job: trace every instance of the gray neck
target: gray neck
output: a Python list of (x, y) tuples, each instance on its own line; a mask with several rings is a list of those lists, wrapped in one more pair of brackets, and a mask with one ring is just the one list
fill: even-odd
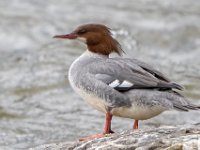
[(90, 72), (90, 70), (88, 70), (87, 65), (92, 63), (98, 60), (99, 59), (107, 59), (108, 57), (108, 56), (95, 53), (88, 51), (85, 52), (73, 62), (69, 69), (69, 80), (76, 82), (78, 78), (82, 75), (86, 73)]
[(87, 50), (86, 52), (85, 52), (73, 62), (70, 68), (74, 68), (74, 67), (80, 70), (84, 69), (81, 67), (86, 67), (87, 64), (90, 63), (94, 62), (96, 59), (107, 59), (108, 57), (108, 56), (95, 53), (91, 52)]
[(96, 53), (91, 52), (87, 50), (77, 59), (81, 58), (85, 58), (88, 59), (94, 58), (107, 59), (108, 57), (108, 55), (104, 55)]

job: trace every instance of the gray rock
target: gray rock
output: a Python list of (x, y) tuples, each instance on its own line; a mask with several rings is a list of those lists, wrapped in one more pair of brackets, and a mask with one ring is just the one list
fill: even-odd
[(110, 135), (105, 136), (107, 137), (80, 142), (71, 142), (57, 143), (39, 146), (35, 148), (31, 148), (30, 150), (164, 150), (199, 150), (200, 148), (200, 124), (195, 124), (197, 125), (181, 126), (175, 126), (177, 127), (169, 126), (165, 126), (157, 128), (149, 129), (133, 130), (129, 130), (121, 133), (117, 133)]

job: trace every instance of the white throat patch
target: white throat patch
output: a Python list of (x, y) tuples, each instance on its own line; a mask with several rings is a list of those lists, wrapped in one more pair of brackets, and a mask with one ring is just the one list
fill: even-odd
[(86, 38), (82, 37), (79, 37), (76, 39), (82, 42), (86, 43)]

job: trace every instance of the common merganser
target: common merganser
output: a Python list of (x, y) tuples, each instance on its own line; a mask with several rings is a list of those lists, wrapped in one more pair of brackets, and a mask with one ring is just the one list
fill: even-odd
[(116, 116), (134, 119), (135, 121), (133, 126), (134, 130), (138, 128), (138, 120), (145, 120), (154, 117), (167, 110), (174, 109), (181, 111), (195, 110), (200, 109), (200, 106), (192, 104), (183, 96), (175, 90), (183, 90), (182, 86), (172, 82), (160, 72), (149, 65), (136, 59), (119, 57), (114, 58), (110, 58), (109, 55), (114, 52), (120, 55), (124, 52), (117, 40), (113, 38), (110, 30), (107, 26), (99, 24), (85, 24), (78, 27), (70, 34), (53, 36), (54, 38), (71, 39), (77, 39), (83, 41), (87, 46), (87, 50), (71, 64), (69, 71), (69, 80), (72, 87), (87, 103), (96, 109), (106, 114), (106, 121), (103, 134), (82, 138), (81, 140), (89, 139), (103, 136), (114, 132), (111, 129), (111, 124), (112, 116)]

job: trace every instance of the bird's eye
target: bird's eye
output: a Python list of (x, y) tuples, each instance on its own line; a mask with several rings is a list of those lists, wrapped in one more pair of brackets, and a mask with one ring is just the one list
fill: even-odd
[(76, 33), (80, 34), (83, 34), (87, 32), (85, 29), (81, 29), (83, 30), (80, 30)]

